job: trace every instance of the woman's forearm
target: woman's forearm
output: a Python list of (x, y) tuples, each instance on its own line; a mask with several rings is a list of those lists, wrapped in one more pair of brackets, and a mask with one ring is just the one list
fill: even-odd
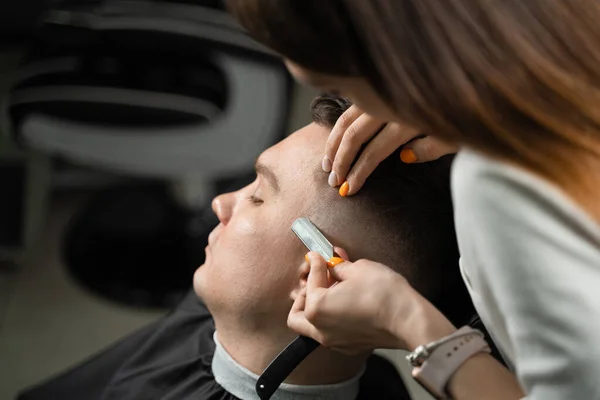
[(522, 399), (525, 395), (516, 378), (511, 372), (504, 367), (490, 355), (481, 353), (470, 358), (453, 374), (448, 383), (447, 390), (453, 400), (478, 400), (482, 399), (491, 400), (517, 400)]
[[(447, 390), (453, 400), (521, 400), (525, 395), (516, 377), (489, 354), (482, 353), (469, 358), (452, 376), (447, 385)], [(420, 296), (416, 295), (411, 297), (412, 302), (407, 301), (394, 303), (395, 307), (391, 307), (392, 313), (388, 318), (391, 323), (389, 330), (395, 337), (403, 338), (407, 349), (413, 350), (418, 346), (438, 340), (456, 331), (455, 327), (430, 303)], [(397, 312), (406, 306), (410, 311)]]

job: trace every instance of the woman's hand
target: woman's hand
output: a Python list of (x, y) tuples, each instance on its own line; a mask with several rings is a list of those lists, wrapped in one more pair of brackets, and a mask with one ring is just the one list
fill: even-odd
[(318, 253), (312, 252), (308, 255), (311, 267), (306, 287), (295, 301), (288, 318), (288, 326), (300, 334), (311, 337), (325, 346), (347, 353), (355, 353), (380, 348), (413, 349), (419, 345), (428, 343), (452, 333), (455, 329), (443, 315), (413, 289), (403, 277), (384, 265), (366, 260), (340, 263), (329, 270), (336, 282), (331, 286), (328, 279), (328, 269), (324, 260)]
[[(425, 136), (420, 132), (397, 123), (388, 123), (366, 114), (353, 104), (338, 120), (331, 132), (326, 144), (325, 156), (322, 165), (325, 172), (330, 172), (329, 184), (334, 187), (338, 186), (347, 181), (349, 186), (347, 195), (355, 194), (363, 185), (367, 178), (381, 162), (403, 145), (400, 157), (403, 162), (408, 163), (431, 161), (444, 155), (457, 152), (457, 147), (446, 143), (433, 137)], [(364, 143), (368, 141), (373, 138), (360, 155), (355, 165), (350, 169)]]

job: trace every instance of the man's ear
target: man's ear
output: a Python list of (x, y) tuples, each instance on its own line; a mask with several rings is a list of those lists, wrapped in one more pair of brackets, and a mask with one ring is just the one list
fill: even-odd
[(290, 294), (290, 298), (295, 301), (299, 294), (306, 286), (307, 281), (310, 270), (310, 266), (307, 261), (303, 261), (299, 266), (297, 272), (298, 270), (296, 282)]

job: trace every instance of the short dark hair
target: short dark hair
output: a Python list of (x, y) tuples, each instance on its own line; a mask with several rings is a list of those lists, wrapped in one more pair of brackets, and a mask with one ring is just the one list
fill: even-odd
[[(470, 297), (462, 279), (459, 268), (459, 254), (455, 234), (450, 186), (450, 170), (453, 156), (446, 156), (436, 161), (419, 164), (404, 164), (396, 152), (383, 161), (368, 179), (359, 193), (347, 198), (363, 211), (368, 213), (383, 230), (384, 242), (381, 247), (386, 249), (378, 260), (397, 269), (402, 265), (402, 273), (417, 290), (429, 300), (454, 323), (459, 326), (468, 323), (475, 313)], [(332, 128), (342, 113), (353, 104), (346, 98), (323, 95), (314, 99), (311, 105), (312, 118), (315, 123), (326, 128)]]

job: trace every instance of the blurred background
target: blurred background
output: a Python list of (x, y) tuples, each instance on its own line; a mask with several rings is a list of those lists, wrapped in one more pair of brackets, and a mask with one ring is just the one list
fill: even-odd
[[(139, 1), (93, 0), (59, 1), (19, 0), (0, 4), (0, 400), (13, 399), (18, 391), (71, 367), (132, 331), (162, 316), (190, 288), (192, 272), (202, 263), (207, 235), (217, 223), (209, 204), (214, 195), (241, 187), (253, 180), (253, 165), (257, 154), (310, 121), (308, 106), (315, 93), (294, 84), (278, 59), (245, 36), (223, 11), (220, 0)], [(384, 353), (407, 373), (401, 352), (389, 352)], [(416, 399), (429, 398), (411, 382), (410, 388)]]

